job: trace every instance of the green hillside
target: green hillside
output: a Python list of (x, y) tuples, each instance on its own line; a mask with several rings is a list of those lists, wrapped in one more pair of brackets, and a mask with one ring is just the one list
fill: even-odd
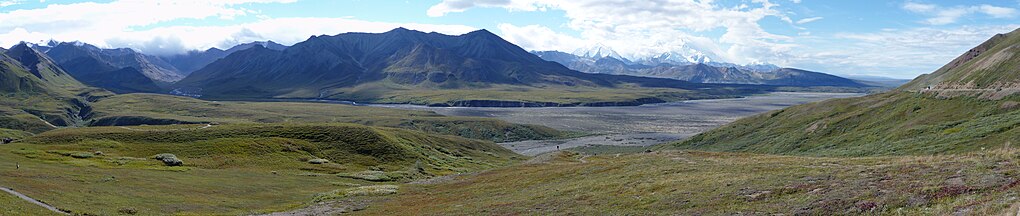
[(81, 125), (83, 116), (88, 114), (88, 109), (83, 110), (83, 105), (87, 103), (89, 95), (106, 94), (87, 87), (77, 81), (53, 63), (48, 57), (24, 44), (20, 44), (0, 55), (0, 128), (5, 128), (33, 132), (41, 132), (52, 129), (56, 126), (64, 126)]
[[(135, 212), (143, 215), (164, 214), (235, 215), (284, 210), (305, 205), (318, 195), (334, 190), (382, 184), (390, 185), (433, 176), (477, 171), (507, 165), (523, 157), (492, 143), (449, 136), (436, 136), (408, 130), (371, 127), (348, 124), (232, 124), (211, 126), (201, 125), (119, 127), (96, 127), (53, 130), (12, 144), (0, 146), (0, 183), (40, 200), (76, 214), (113, 215)], [(165, 153), (172, 154), (183, 162), (183, 166), (168, 166), (153, 157)], [(15, 163), (20, 163), (21, 169), (13, 169)], [(329, 160), (321, 165), (311, 162)]]
[(856, 98), (838, 99), (801, 105), (746, 118), (695, 136), (683, 142), (666, 145), (660, 148), (750, 152), (780, 154), (838, 156), (898, 155), (937, 154), (968, 152), (981, 149), (1009, 147), (1020, 141), (1020, 95), (1014, 94), (1020, 91), (1020, 70), (1016, 65), (1020, 60), (1014, 55), (1019, 51), (1016, 47), (1020, 42), (1020, 31), (1007, 34), (1000, 34), (966, 53), (932, 74), (921, 76), (900, 88), (889, 92)]
[(892, 155), (915, 155), (969, 152), (983, 148), (998, 148), (1015, 143), (1020, 144), (1020, 97), (1014, 96), (1001, 100), (988, 100), (971, 97), (939, 98), (929, 94), (902, 92), (892, 92), (857, 98), (836, 99), (796, 106), (749, 117), (695, 136), (683, 142), (662, 146), (668, 148), (749, 152), (779, 154), (839, 156)]
[(298, 122), (309, 123), (354, 123), (366, 125), (411, 129), (430, 133), (452, 135), (499, 142), (558, 138), (573, 135), (543, 126), (514, 124), (496, 119), (467, 117), (449, 117), (430, 112), (322, 103), (276, 102), (218, 102), (182, 97), (152, 94), (125, 94), (105, 98), (93, 104), (94, 110), (93, 125), (129, 125), (171, 123), (201, 123), (206, 122), (229, 123), (294, 123)]

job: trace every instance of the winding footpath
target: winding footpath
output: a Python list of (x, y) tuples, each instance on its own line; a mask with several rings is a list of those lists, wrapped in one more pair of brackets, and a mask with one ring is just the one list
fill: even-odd
[(0, 187), (0, 190), (16, 196), (24, 200), (34, 204), (40, 206), (57, 213), (65, 215), (70, 215), (66, 212), (62, 211), (59, 209), (55, 207), (39, 201), (35, 199), (29, 197), (25, 195), (15, 191), (13, 189), (2, 187)]

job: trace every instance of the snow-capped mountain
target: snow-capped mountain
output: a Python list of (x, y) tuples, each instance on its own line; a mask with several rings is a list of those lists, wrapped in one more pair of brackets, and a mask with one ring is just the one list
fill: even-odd
[(701, 51), (690, 46), (684, 45), (660, 54), (642, 57), (635, 56), (636, 61), (631, 61), (623, 57), (611, 48), (599, 44), (589, 48), (579, 49), (571, 54), (558, 51), (532, 51), (532, 53), (547, 61), (556, 62), (571, 69), (588, 73), (626, 75), (676, 79), (692, 82), (711, 83), (756, 84), (794, 86), (821, 86), (864, 87), (869, 85), (848, 79), (827, 74), (790, 68), (783, 68), (766, 62), (758, 61), (742, 65), (725, 62), (713, 53)]
[(637, 62), (647, 65), (669, 64), (676, 65), (683, 65), (705, 63), (720, 62), (721, 59), (716, 54), (690, 46), (685, 43), (685, 44), (671, 49), (665, 52), (655, 55), (636, 57)]
[(58, 45), (60, 42), (50, 39), (52, 40), (45, 41), (41, 41), (37, 43), (26, 42), (30, 47), (44, 53), (48, 51), (50, 49)]
[(618, 53), (612, 49), (606, 46), (599, 43), (587, 48), (582, 48), (575, 50), (572, 54), (579, 57), (597, 60), (602, 58), (609, 57), (615, 58), (619, 60), (627, 60)]

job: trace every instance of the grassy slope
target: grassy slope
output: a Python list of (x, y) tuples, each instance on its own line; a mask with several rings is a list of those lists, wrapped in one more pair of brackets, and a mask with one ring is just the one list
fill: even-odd
[(546, 163), (516, 165), (461, 177), (444, 183), (404, 186), (398, 194), (361, 212), (368, 215), (504, 215), (526, 214), (547, 215), (717, 215), (738, 213), (759, 215), (786, 214), (829, 215), (871, 213), (917, 215), (945, 215), (956, 213), (986, 215), (1003, 211), (1020, 196), (1018, 185), (1018, 152), (1008, 152), (946, 156), (913, 156), (850, 158), (824, 158), (779, 156), (733, 153), (679, 152), (660, 152), (650, 154), (586, 157), (587, 163), (579, 162), (577, 155), (557, 155)]
[[(109, 215), (130, 209), (146, 214), (239, 214), (286, 210), (307, 204), (319, 193), (365, 185), (386, 184), (377, 181), (405, 181), (432, 176), (474, 171), (507, 165), (522, 157), (491, 143), (448, 136), (426, 135), (415, 131), (370, 127), (348, 124), (304, 125), (231, 124), (201, 129), (202, 125), (119, 127), (105, 127), (53, 130), (11, 145), (0, 146), (0, 185), (13, 188), (32, 197), (79, 214)], [(184, 167), (166, 167), (149, 157), (160, 153), (172, 153), (185, 162)], [(310, 158), (328, 158), (332, 163), (318, 165), (307, 163)], [(366, 176), (384, 176), (368, 182)], [(21, 163), (21, 170), (13, 169), (15, 163)]]
[(10, 57), (9, 54), (30, 56), (36, 54), (33, 49), (28, 53), (8, 53), (0, 54), (0, 128), (4, 128), (36, 132), (54, 129), (39, 120), (41, 118), (51, 122), (64, 122), (69, 123), (73, 122), (72, 118), (66, 115), (66, 110), (76, 110), (67, 102), (80, 93), (95, 90), (87, 87), (77, 81), (46, 58), (39, 59), (38, 64), (34, 65), (37, 69), (37, 73), (33, 73), (15, 59)]
[(16, 130), (6, 129), (0, 128), (0, 138), (8, 138), (21, 139), (32, 136), (33, 134), (28, 132)]
[(857, 98), (836, 99), (796, 106), (742, 119), (714, 130), (697, 135), (683, 142), (662, 146), (666, 148), (804, 155), (831, 156), (901, 155), (935, 154), (968, 152), (984, 148), (1000, 148), (1013, 142), (1020, 143), (1020, 106), (1016, 105), (1020, 98), (1015, 96), (999, 100), (987, 100), (970, 97), (940, 98), (926, 94), (896, 91)]
[(44, 208), (23, 200), (15, 196), (5, 192), (0, 192), (0, 215), (36, 215), (40, 216), (47, 215), (60, 215)]
[(127, 94), (106, 98), (94, 104), (97, 119), (127, 116), (140, 116), (158, 119), (171, 119), (194, 122), (249, 123), (271, 123), (302, 122), (317, 123), (332, 122), (355, 123), (373, 126), (381, 126), (420, 130), (432, 133), (454, 135), (498, 142), (555, 138), (568, 136), (568, 134), (543, 126), (513, 124), (494, 119), (465, 117), (448, 117), (429, 112), (318, 103), (266, 102), (214, 102), (182, 97), (150, 94)]

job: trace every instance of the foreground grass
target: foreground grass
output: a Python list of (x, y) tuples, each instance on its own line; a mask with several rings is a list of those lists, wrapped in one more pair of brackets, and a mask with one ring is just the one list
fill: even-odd
[[(451, 136), (427, 135), (417, 131), (346, 124), (233, 124), (208, 127), (201, 125), (78, 128), (49, 131), (9, 145), (0, 145), (0, 186), (13, 188), (27, 195), (76, 214), (107, 215), (134, 213), (145, 215), (181, 214), (188, 215), (236, 215), (282, 211), (307, 205), (314, 201), (339, 198), (350, 193), (369, 193), (374, 185), (388, 185), (434, 176), (476, 171), (505, 166), (517, 161), (519, 156), (492, 143)], [(152, 155), (170, 153), (184, 161), (184, 166), (174, 167), (165, 166)], [(313, 164), (311, 159), (327, 159), (329, 163)], [(329, 195), (330, 190), (345, 193)]]
[(368, 215), (508, 215), (525, 214), (548, 215), (700, 215), (743, 214), (759, 215), (790, 214), (821, 215), (868, 214), (941, 215), (958, 214), (987, 215), (1003, 212), (1020, 197), (1018, 186), (1020, 155), (1017, 151), (941, 156), (909, 156), (853, 158), (819, 158), (730, 153), (717, 153), (672, 151), (633, 155), (584, 157), (570, 154), (544, 156), (545, 160), (459, 177), (449, 182), (404, 186), (398, 194), (361, 212)]
[(574, 135), (543, 126), (514, 124), (497, 119), (468, 117), (449, 117), (426, 111), (413, 111), (383, 108), (320, 103), (282, 102), (224, 102), (208, 101), (182, 97), (152, 94), (130, 94), (108, 97), (94, 104), (97, 124), (106, 125), (136, 125), (167, 120), (186, 122), (253, 123), (353, 123), (366, 125), (409, 129), (438, 134), (454, 135), (497, 142), (562, 138)]

